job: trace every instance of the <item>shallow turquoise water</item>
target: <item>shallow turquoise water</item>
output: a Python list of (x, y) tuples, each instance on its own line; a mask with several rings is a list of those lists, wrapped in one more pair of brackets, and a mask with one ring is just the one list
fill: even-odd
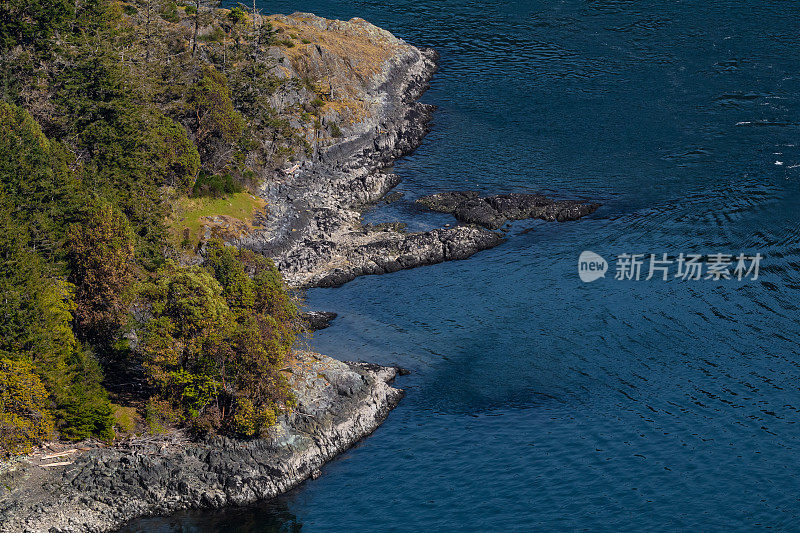
[[(508, 243), (467, 260), (353, 281), (341, 288), (310, 291), (308, 306), (341, 314), (332, 327), (315, 335), (314, 349), (344, 359), (400, 364), (414, 373), (397, 381), (408, 395), (377, 432), (323, 470), (322, 476), (270, 504), (215, 513), (194, 513), (137, 522), (131, 529), (167, 531), (436, 531), (552, 530), (633, 531), (795, 529), (800, 513), (798, 302), (800, 298), (800, 165), (800, 101), (798, 4), (792, 2), (674, 1), (548, 1), (330, 2), (326, 1), (261, 2), (267, 12), (309, 11), (333, 18), (363, 17), (416, 44), (434, 46), (442, 55), (441, 68), (424, 100), (439, 106), (433, 131), (416, 153), (397, 164), (404, 200), (369, 213), (370, 221), (404, 220), (417, 229), (453, 222), (448, 216), (423, 213), (412, 202), (419, 195), (454, 188), (473, 188), (488, 192), (525, 191), (597, 199), (605, 204), (593, 217), (574, 223), (518, 222), (512, 226)], [(621, 253), (757, 253), (765, 255), (757, 281), (615, 281), (611, 276), (586, 285), (577, 276), (577, 256), (590, 249), (611, 260)]]

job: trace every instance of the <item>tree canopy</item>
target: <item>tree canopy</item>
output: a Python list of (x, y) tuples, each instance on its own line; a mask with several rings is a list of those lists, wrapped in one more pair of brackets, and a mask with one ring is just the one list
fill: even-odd
[[(265, 51), (273, 42), (268, 23), (255, 28), (244, 9), (191, 11), (187, 2), (92, 0), (8, 0), (0, 8), (0, 228), (0, 454), (26, 451), (31, 445), (57, 435), (67, 439), (114, 439), (116, 402), (138, 413), (140, 427), (188, 426), (198, 432), (221, 431), (242, 436), (259, 436), (292, 401), (281, 370), (301, 329), (295, 299), (289, 294), (275, 266), (264, 257), (210, 240), (187, 261), (167, 226), (177, 201), (206, 196), (222, 197), (255, 187), (258, 173), (281, 164), (286, 156), (309, 148), (287, 119), (277, 119), (269, 98), (283, 82), (273, 75)], [(187, 18), (205, 27), (204, 35), (193, 36)]]

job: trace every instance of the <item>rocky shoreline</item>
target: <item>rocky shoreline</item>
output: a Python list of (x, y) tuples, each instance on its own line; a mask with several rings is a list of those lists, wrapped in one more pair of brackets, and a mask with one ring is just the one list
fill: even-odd
[[(358, 100), (371, 103), (362, 121), (343, 129), (346, 138), (332, 146), (320, 148), (317, 160), (305, 162), (297, 171), (281, 179), (267, 181), (259, 194), (268, 202), (268, 213), (260, 229), (235, 241), (236, 245), (246, 247), (273, 258), (288, 284), (300, 288), (338, 286), (361, 275), (385, 273), (467, 257), (504, 242), (501, 236), (484, 228), (468, 226), (408, 234), (393, 228), (372, 228), (361, 224), (361, 209), (377, 202), (399, 183), (398, 176), (386, 170), (394, 160), (413, 151), (427, 134), (434, 107), (417, 101), (425, 90), (436, 69), (437, 53), (430, 49), (418, 49), (375, 27), (356, 19), (347, 23), (335, 22), (339, 31), (355, 31), (355, 26), (380, 36), (384, 47), (391, 52), (375, 74), (360, 86)], [(335, 24), (314, 17), (314, 24)]]
[[(0, 465), (0, 532), (46, 531), (55, 532), (95, 532), (115, 530), (136, 517), (166, 514), (185, 509), (240, 505), (274, 497), (319, 474), (321, 466), (375, 430), (402, 398), (402, 390), (387, 385), (400, 370), (366, 363), (345, 363), (317, 354), (299, 351), (287, 372), (298, 406), (291, 412), (280, 417), (269, 438), (240, 440), (218, 437), (196, 443), (180, 434), (134, 440), (109, 447), (80, 444), (66, 455), (61, 444)], [(318, 161), (304, 163), (300, 171), (278, 180), (269, 180), (261, 192), (270, 207), (260, 230), (234, 243), (274, 257), (287, 283), (294, 287), (337, 286), (359, 275), (386, 272), (453, 259), (461, 259), (502, 242), (501, 236), (481, 228), (463, 227), (408, 234), (392, 229), (363, 227), (360, 209), (377, 201), (398, 183), (398, 177), (383, 170), (395, 159), (417, 147), (427, 131), (433, 107), (417, 102), (435, 69), (436, 52), (420, 50), (357, 18), (345, 23), (302, 14), (293, 22), (313, 24), (330, 31), (356, 31), (385, 44), (393, 50), (359, 98), (373, 107), (365, 119), (344, 130), (346, 139), (319, 152)], [(324, 327), (334, 316), (311, 312), (304, 318), (312, 329)]]
[[(370, 77), (352, 87), (359, 101), (368, 103), (361, 121), (342, 128), (344, 139), (328, 146), (317, 146), (317, 157), (304, 162), (288, 175), (266, 180), (259, 194), (269, 205), (259, 229), (232, 242), (273, 258), (287, 283), (295, 288), (336, 287), (362, 275), (381, 274), (470, 257), (477, 252), (497, 246), (506, 240), (495, 231), (508, 221), (532, 218), (554, 221), (576, 220), (595, 211), (600, 204), (571, 201), (555, 201), (540, 195), (514, 193), (481, 198), (475, 193), (442, 193), (421, 199), (421, 203), (433, 209), (454, 214), (463, 225), (413, 233), (404, 232), (393, 223), (377, 227), (361, 224), (362, 210), (385, 198), (401, 179), (388, 169), (396, 159), (413, 151), (427, 134), (434, 107), (418, 101), (436, 70), (438, 55), (433, 49), (419, 49), (360, 19), (347, 22), (330, 21), (306, 14), (298, 14), (292, 23), (332, 29), (380, 43), (385, 59)], [(317, 59), (334, 77), (349, 78), (340, 58), (321, 50)]]
[(298, 404), (291, 413), (281, 416), (267, 439), (237, 440), (220, 437), (193, 443), (180, 434), (124, 442), (109, 448), (78, 445), (71, 454), (47, 448), (0, 466), (0, 532), (97, 532), (113, 530), (136, 517), (171, 513), (182, 509), (245, 504), (274, 497), (317, 475), (324, 464), (376, 429), (402, 397), (402, 391), (388, 385), (399, 369), (363, 363), (345, 363), (314, 353), (299, 351), (290, 366), (289, 377)]
[[(280, 418), (270, 438), (245, 441), (219, 437), (194, 443), (178, 434), (126, 442), (110, 447), (85, 447), (64, 456), (44, 449), (0, 466), (0, 532), (45, 531), (109, 531), (139, 516), (166, 514), (188, 508), (239, 505), (276, 496), (318, 473), (323, 464), (374, 431), (401, 399), (403, 391), (388, 386), (399, 370), (363, 363), (344, 363), (316, 354), (300, 351), (288, 369), (298, 408)], [(362, 210), (382, 199), (400, 180), (388, 169), (395, 159), (416, 149), (428, 131), (433, 107), (417, 101), (436, 69), (437, 52), (419, 49), (362, 20), (332, 21), (298, 13), (290, 21), (347, 36), (349, 31), (381, 49), (381, 60), (370, 77), (359, 80), (353, 99), (365, 107), (363, 119), (341, 127), (343, 138), (333, 144), (315, 146), (316, 156), (266, 181), (260, 192), (268, 209), (257, 230), (232, 242), (273, 258), (289, 286), (300, 288), (339, 286), (361, 275), (378, 274), (465, 258), (503, 243), (505, 237), (487, 228), (497, 228), (500, 221), (536, 216), (549, 220), (574, 219), (594, 211), (596, 204), (542, 204), (543, 200), (521, 201), (516, 197), (492, 204), (471, 195), (467, 200), (484, 204), (453, 207), (452, 211), (465, 225), (408, 234), (398, 225), (365, 226), (361, 221)], [(348, 60), (317, 45), (316, 66), (342, 77), (353, 73), (343, 69)], [(304, 317), (311, 329), (324, 328), (336, 315), (313, 312)], [(299, 76), (287, 61), (282, 63), (285, 76)], [(511, 210), (500, 215), (501, 205)], [(327, 119), (339, 121), (343, 117), (335, 115)]]

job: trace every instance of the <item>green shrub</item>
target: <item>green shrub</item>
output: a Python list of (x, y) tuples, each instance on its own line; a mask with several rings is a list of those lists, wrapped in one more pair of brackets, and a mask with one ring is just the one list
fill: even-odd
[(202, 367), (198, 373), (192, 373), (183, 368), (170, 372), (165, 386), (171, 396), (177, 399), (178, 403), (185, 409), (190, 420), (199, 417), (202, 411), (215, 400), (222, 385), (213, 374), (203, 372)]
[(337, 123), (334, 122), (330, 124), (330, 130), (332, 137), (337, 138), (342, 137), (343, 135), (342, 131)]
[(230, 308), (236, 312), (245, 312), (251, 309), (255, 303), (255, 288), (253, 280), (245, 273), (245, 267), (239, 257), (239, 253), (234, 247), (221, 245), (216, 240), (207, 244), (205, 256), (205, 265), (210, 271), (223, 288), (223, 294)]
[(48, 393), (29, 362), (20, 360), (0, 359), (0, 455), (23, 453), (29, 452), (32, 446), (51, 437), (54, 425), (54, 420), (48, 409)]
[(178, 11), (177, 4), (173, 1), (171, 1), (166, 3), (160, 15), (163, 19), (169, 22), (176, 23), (180, 21), (180, 17)]
[(234, 108), (226, 77), (212, 66), (203, 67), (202, 75), (190, 90), (189, 103), (197, 120), (196, 136), (200, 144), (212, 137), (218, 137), (229, 143), (233, 143), (240, 139), (244, 129), (245, 121), (241, 114)]
[(231, 9), (228, 13), (227, 17), (234, 25), (243, 22), (247, 20), (247, 14), (241, 6), (238, 6)]
[[(168, 403), (183, 421), (196, 430), (206, 432), (227, 428), (234, 433), (253, 436), (274, 423), (275, 412), (291, 399), (285, 378), (279, 371), (301, 328), (296, 306), (287, 291), (274, 264), (263, 256), (211, 241), (206, 246), (204, 267), (167, 267), (154, 282), (143, 286), (141, 294), (152, 310), (153, 317), (145, 323), (140, 349), (148, 379), (159, 392), (159, 401)], [(148, 423), (155, 428), (161, 423), (154, 413), (148, 412)]]
[(134, 407), (129, 407), (113, 404), (111, 404), (113, 418), (114, 422), (115, 434), (131, 435), (135, 432), (138, 415)]
[(275, 424), (277, 420), (276, 411), (272, 408), (268, 408), (257, 410), (250, 399), (244, 398), (238, 398), (235, 403), (235, 409), (231, 424), (232, 431), (238, 435), (245, 437), (252, 437), (262, 435), (267, 429)]
[(201, 171), (196, 180), (192, 190), (192, 197), (204, 197), (221, 198), (231, 194), (237, 193), (242, 191), (242, 187), (234, 179), (230, 173), (220, 174), (212, 174), (205, 171)]
[(199, 39), (206, 42), (216, 42), (214, 43), (222, 42), (225, 38), (227, 34), (225, 32), (221, 27), (215, 26), (209, 33), (200, 36)]

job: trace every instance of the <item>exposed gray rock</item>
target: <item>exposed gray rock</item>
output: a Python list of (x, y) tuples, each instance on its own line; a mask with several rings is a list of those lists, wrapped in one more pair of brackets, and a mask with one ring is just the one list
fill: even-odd
[(362, 275), (390, 273), (419, 266), (435, 264), (451, 260), (466, 259), (478, 251), (493, 247), (505, 241), (500, 235), (477, 228), (463, 226), (450, 229), (439, 229), (421, 233), (413, 233), (408, 235), (386, 232), (386, 237), (376, 239), (374, 233), (369, 235), (363, 242), (347, 248), (347, 255), (331, 258), (326, 269), (312, 274), (306, 281), (306, 286), (337, 287)]
[(478, 193), (474, 191), (448, 191), (427, 196), (417, 199), (417, 202), (427, 207), (432, 210), (445, 213), (452, 213), (461, 205), (470, 200), (478, 198)]
[(313, 331), (324, 329), (330, 326), (330, 322), (338, 316), (337, 313), (321, 311), (310, 311), (308, 312), (301, 313), (301, 318), (309, 329)]
[[(269, 203), (268, 217), (260, 221), (262, 228), (234, 243), (273, 258), (288, 284), (295, 287), (336, 286), (365, 274), (379, 274), (456, 259), (464, 259), (475, 253), (503, 242), (501, 236), (481, 228), (440, 229), (418, 233), (407, 233), (399, 226), (382, 225), (364, 226), (361, 222), (361, 209), (377, 202), (399, 183), (398, 175), (384, 171), (396, 158), (408, 153), (418, 146), (427, 132), (434, 107), (416, 101), (425, 89), (436, 67), (437, 54), (432, 50), (420, 50), (388, 34), (382, 36), (395, 51), (378, 72), (364, 82), (358, 99), (371, 104), (362, 121), (347, 128), (346, 137), (336, 144), (320, 149), (319, 157), (290, 176), (266, 182), (260, 193)], [(359, 20), (358, 25), (372, 31), (384, 32)], [(309, 24), (326, 24), (331, 23), (312, 17)], [(336, 61), (328, 59), (329, 68), (341, 68)]]
[(514, 193), (495, 195), (482, 198), (475, 191), (452, 191), (434, 194), (420, 198), (417, 202), (435, 211), (453, 214), (460, 222), (477, 224), (492, 229), (498, 229), (508, 221), (534, 218), (560, 222), (576, 220), (594, 212), (599, 208), (601, 204), (572, 201), (557, 201), (543, 195)]
[(453, 213), (460, 222), (471, 224), (477, 224), (492, 229), (497, 229), (503, 226), (507, 221), (507, 217), (492, 207), (488, 202), (481, 198), (474, 198), (457, 205)]
[(386, 384), (397, 375), (398, 369), (363, 363), (344, 363), (311, 352), (299, 352), (291, 367), (290, 380), (297, 399), (296, 410), (280, 417), (269, 439), (238, 440), (219, 437), (196, 443), (172, 434), (159, 439), (133, 441), (110, 448), (92, 448), (67, 457), (68, 465), (46, 468), (38, 465), (60, 461), (64, 458), (48, 459), (41, 453), (22, 458), (0, 469), (0, 532), (96, 532), (112, 530), (139, 516), (171, 513), (180, 509), (245, 504), (281, 494), (309, 477), (317, 475), (322, 465), (374, 430), (402, 397), (402, 391)]

